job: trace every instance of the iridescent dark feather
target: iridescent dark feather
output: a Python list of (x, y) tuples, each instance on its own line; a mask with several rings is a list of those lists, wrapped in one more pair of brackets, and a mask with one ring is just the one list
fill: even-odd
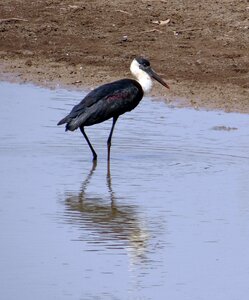
[(79, 127), (84, 126), (88, 126), (102, 122), (111, 118), (116, 117), (134, 109), (139, 103), (143, 96), (143, 91), (140, 85), (137, 81), (130, 79), (123, 79), (114, 82), (103, 85), (95, 89), (88, 94), (79, 104), (75, 105), (69, 114), (64, 118), (58, 122), (58, 126), (59, 125), (66, 123), (66, 130), (74, 131)]

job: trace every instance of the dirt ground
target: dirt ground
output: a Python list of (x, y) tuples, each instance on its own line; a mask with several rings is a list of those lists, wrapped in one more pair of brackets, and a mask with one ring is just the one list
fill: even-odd
[(129, 65), (133, 57), (140, 55), (149, 58), (154, 69), (165, 78), (171, 87), (170, 92), (155, 83), (153, 95), (163, 97), (167, 102), (177, 106), (191, 106), (196, 108), (217, 109), (249, 113), (249, 18), (249, 0), (198, 0), (143, 0), (139, 1), (129, 0), (94, 0), (90, 1), (76, 0), (4, 0), (0, 4), (0, 79), (24, 82), (28, 81), (52, 87), (58, 85), (81, 88), (92, 87), (116, 79), (129, 76)]

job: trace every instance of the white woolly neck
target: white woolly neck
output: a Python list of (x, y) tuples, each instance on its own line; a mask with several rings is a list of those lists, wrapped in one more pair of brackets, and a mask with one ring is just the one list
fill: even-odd
[(140, 70), (139, 64), (135, 58), (130, 65), (130, 70), (132, 74), (136, 79), (142, 87), (144, 93), (148, 93), (151, 91), (153, 83), (152, 82), (151, 78), (146, 72), (141, 69)]

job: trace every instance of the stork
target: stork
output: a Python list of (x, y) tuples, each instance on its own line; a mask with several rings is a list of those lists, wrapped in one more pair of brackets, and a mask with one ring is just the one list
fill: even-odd
[(69, 114), (61, 120), (59, 121), (57, 125), (65, 124), (66, 131), (74, 131), (79, 127), (87, 143), (91, 150), (93, 157), (93, 161), (97, 161), (97, 155), (88, 137), (85, 132), (85, 126), (89, 126), (106, 121), (111, 118), (113, 119), (111, 130), (107, 141), (108, 153), (108, 162), (110, 159), (111, 141), (115, 125), (120, 115), (132, 110), (137, 106), (143, 97), (144, 94), (150, 92), (152, 85), (152, 78), (156, 80), (168, 89), (169, 87), (165, 81), (152, 69), (148, 60), (142, 57), (136, 57), (131, 63), (130, 70), (135, 79), (123, 79), (102, 85), (93, 90), (88, 94), (85, 97), (79, 104), (75, 105)]

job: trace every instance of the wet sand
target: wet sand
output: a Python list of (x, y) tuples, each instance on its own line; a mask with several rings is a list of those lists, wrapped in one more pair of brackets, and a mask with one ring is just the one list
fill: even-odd
[[(52, 87), (57, 85), (78, 88), (92, 87), (116, 79), (129, 76), (129, 63), (134, 56), (143, 55), (150, 59), (154, 67), (171, 84), (171, 91), (166, 91), (156, 85), (152, 95), (158, 96), (174, 106), (182, 106), (238, 112), (249, 113), (249, 96), (248, 73), (249, 65), (248, 46), (249, 42), (248, 27), (248, 2), (244, 0), (236, 1), (198, 1), (180, 1), (175, 0), (165, 1), (136, 1), (132, 0), (120, 1), (69, 1), (65, 0), (27, 1), (7, 0), (0, 4), (0, 78), (21, 82), (31, 82)], [(164, 25), (159, 25), (160, 21), (166, 21)]]

